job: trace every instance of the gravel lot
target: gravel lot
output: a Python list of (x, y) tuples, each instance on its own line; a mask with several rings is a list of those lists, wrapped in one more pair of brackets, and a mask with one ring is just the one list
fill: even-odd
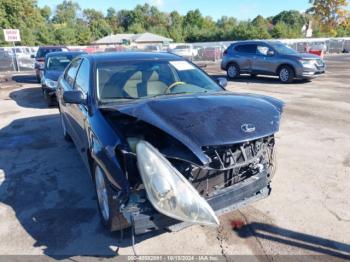
[[(326, 75), (311, 82), (300, 81), (287, 85), (280, 84), (276, 78), (259, 77), (255, 79), (245, 76), (229, 83), (229, 91), (265, 94), (282, 99), (286, 104), (281, 129), (277, 136), (278, 150), (278, 170), (272, 184), (272, 195), (266, 199), (221, 217), (221, 227), (217, 229), (194, 226), (176, 233), (158, 232), (136, 237), (136, 251), (138, 255), (155, 254), (188, 254), (227, 255), (256, 255), (249, 260), (272, 260), (264, 255), (327, 255), (307, 257), (327, 261), (332, 258), (350, 258), (350, 55), (327, 57), (328, 71)], [(100, 224), (92, 183), (74, 146), (63, 140), (57, 108), (46, 108), (39, 86), (35, 81), (34, 75), (19, 75), (13, 77), (13, 81), (0, 83), (0, 255), (23, 255), (44, 254), (49, 257), (84, 259), (79, 256), (113, 256), (119, 254), (133, 254), (129, 232), (125, 232), (122, 241), (119, 234), (106, 232)], [(224, 75), (217, 64), (210, 64), (205, 69), (212, 75)], [(233, 230), (234, 221), (242, 221), (246, 225), (238, 230)], [(276, 261), (284, 257), (274, 257)]]

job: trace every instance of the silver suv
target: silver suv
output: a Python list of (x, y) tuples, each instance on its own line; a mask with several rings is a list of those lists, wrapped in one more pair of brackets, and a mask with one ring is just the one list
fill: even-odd
[(221, 69), (227, 71), (228, 78), (233, 79), (238, 77), (242, 73), (247, 73), (252, 75), (253, 77), (259, 74), (264, 75), (275, 75), (279, 76), (280, 81), (284, 83), (291, 83), (295, 78), (304, 79), (312, 79), (325, 73), (325, 69), (326, 67), (324, 61), (318, 56), (310, 54), (299, 53), (296, 51), (277, 41), (243, 41), (231, 44), (225, 51), (221, 65)]

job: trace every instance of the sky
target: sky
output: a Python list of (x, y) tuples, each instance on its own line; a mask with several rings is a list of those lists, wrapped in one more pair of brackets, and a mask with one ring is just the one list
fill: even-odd
[[(104, 12), (104, 14), (109, 7), (113, 7), (117, 10), (124, 9), (132, 9), (138, 4), (142, 4), (146, 3), (157, 6), (161, 11), (170, 12), (174, 10), (178, 11), (182, 15), (186, 14), (189, 10), (199, 9), (204, 16), (210, 16), (216, 20), (224, 15), (228, 16), (232, 16), (240, 20), (254, 19), (259, 14), (265, 17), (273, 16), (284, 10), (293, 10), (304, 11), (310, 7), (308, 0), (221, 0), (217, 1), (211, 0), (150, 0), (143, 1), (137, 0), (73, 0), (79, 4), (81, 8), (93, 8)], [(37, 0), (39, 6), (41, 7), (47, 5), (53, 8), (64, 0)]]

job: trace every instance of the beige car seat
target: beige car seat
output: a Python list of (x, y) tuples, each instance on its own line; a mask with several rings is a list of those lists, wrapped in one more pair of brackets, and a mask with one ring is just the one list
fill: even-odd
[(98, 73), (98, 78), (100, 93), (100, 98), (102, 99), (106, 99), (115, 97), (116, 95), (115, 87), (110, 83), (111, 81), (111, 74), (113, 73), (107, 70), (99, 70)]
[(142, 73), (143, 72), (139, 71), (133, 74), (125, 84), (124, 86), (124, 90), (129, 96), (134, 97), (138, 97), (137, 85), (142, 82)]
[(147, 83), (147, 95), (150, 96), (161, 94), (165, 92), (165, 91), (168, 86), (163, 82), (159, 80), (159, 74), (155, 71), (154, 71), (151, 76)]

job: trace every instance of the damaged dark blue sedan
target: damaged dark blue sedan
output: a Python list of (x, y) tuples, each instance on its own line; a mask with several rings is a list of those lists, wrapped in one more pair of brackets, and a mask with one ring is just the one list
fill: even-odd
[(136, 234), (163, 228), (175, 231), (193, 224), (219, 226), (218, 216), (269, 195), (271, 191), (270, 183), (275, 171), (275, 141), (274, 134), (278, 131), (283, 107), (283, 103), (276, 99), (264, 96), (232, 93), (225, 90), (226, 79), (214, 80), (193, 64), (176, 55), (164, 53), (117, 53), (87, 55), (74, 59), (59, 79), (57, 93), (64, 135), (66, 139), (73, 140), (87, 167), (95, 185), (102, 222), (109, 230), (118, 230), (132, 226)]

